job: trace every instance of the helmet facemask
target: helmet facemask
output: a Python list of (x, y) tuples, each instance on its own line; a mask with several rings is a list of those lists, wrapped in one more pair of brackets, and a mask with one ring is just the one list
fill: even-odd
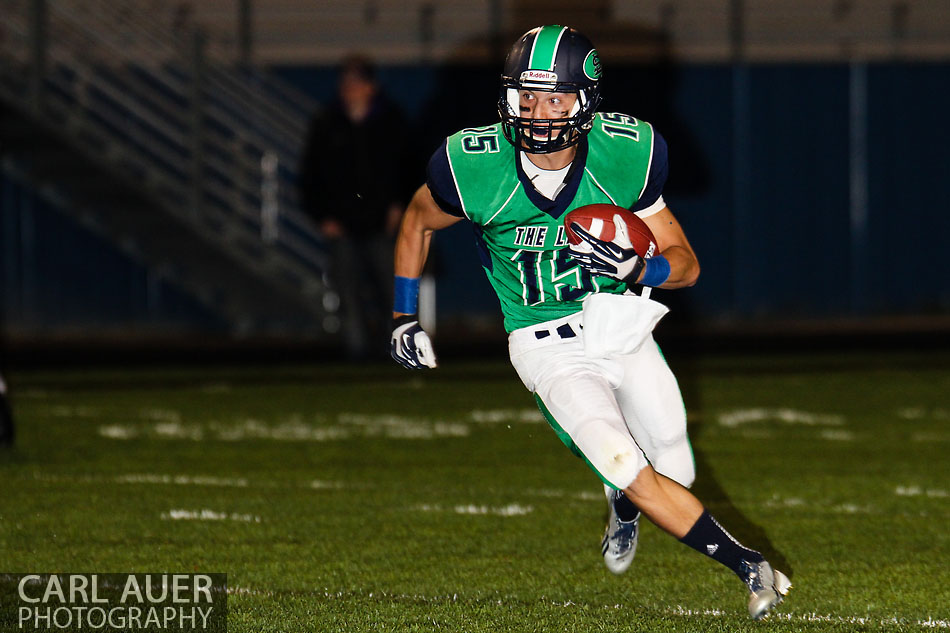
[[(599, 89), (581, 88), (564, 84), (550, 85), (542, 88), (534, 84), (527, 84), (510, 81), (503, 81), (502, 92), (499, 102), (499, 111), (502, 121), (502, 128), (506, 139), (516, 147), (528, 153), (542, 154), (556, 152), (577, 144), (592, 127), (595, 112), (600, 100)], [(530, 90), (538, 92), (555, 92), (576, 94), (577, 98), (573, 106), (569, 117), (553, 119), (538, 119), (520, 116), (520, 90)]]
[[(498, 103), (503, 132), (508, 141), (522, 151), (539, 154), (556, 152), (576, 145), (592, 128), (594, 117), (601, 100), (599, 83), (601, 75), (600, 61), (590, 41), (576, 30), (566, 27), (551, 25), (530, 30), (512, 47), (506, 60)], [(520, 92), (525, 90), (536, 92), (554, 92), (575, 94), (577, 98), (569, 117), (555, 119), (536, 119), (520, 116)]]

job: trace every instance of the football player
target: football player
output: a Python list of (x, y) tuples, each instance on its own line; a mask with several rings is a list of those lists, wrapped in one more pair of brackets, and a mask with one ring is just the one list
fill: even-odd
[[(667, 173), (667, 144), (649, 123), (621, 113), (598, 113), (602, 68), (596, 49), (586, 37), (572, 28), (550, 25), (529, 30), (511, 47), (505, 63), (498, 105), (501, 121), (492, 125), (464, 129), (448, 137), (429, 161), (426, 183), (417, 191), (403, 219), (396, 245), (394, 327), (391, 346), (393, 359), (410, 369), (437, 367), (430, 337), (420, 328), (416, 314), (419, 281), (433, 232), (467, 219), (474, 227), (482, 265), (501, 303), (512, 364), (558, 437), (595, 472), (603, 483), (608, 497), (608, 523), (602, 544), (605, 563), (615, 574), (627, 570), (635, 554), (640, 513), (682, 542), (732, 569), (749, 588), (749, 615), (758, 620), (769, 613), (791, 586), (786, 576), (726, 532), (688, 489), (695, 475), (682, 398), (676, 381), (652, 337), (652, 329), (667, 309), (649, 298), (650, 287), (672, 289), (694, 285), (699, 275), (699, 263), (681, 227), (661, 196)], [(613, 204), (634, 211), (652, 230), (660, 253), (646, 259), (624, 240), (624, 226), (619, 215), (615, 226), (620, 237), (606, 244), (574, 222), (570, 228), (583, 238), (577, 246), (567, 244), (563, 217), (573, 209), (595, 203)]]
[(12, 413), (7, 400), (7, 389), (2, 375), (0, 375), (0, 446), (8, 446), (13, 444), (15, 434)]

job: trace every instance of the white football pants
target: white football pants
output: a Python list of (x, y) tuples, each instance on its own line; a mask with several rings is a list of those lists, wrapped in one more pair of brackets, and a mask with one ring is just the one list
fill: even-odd
[(690, 486), (695, 477), (695, 465), (686, 430), (686, 414), (678, 384), (650, 333), (655, 322), (641, 335), (641, 342), (634, 351), (590, 357), (590, 349), (603, 350), (605, 341), (585, 341), (584, 313), (513, 331), (508, 337), (511, 362), (525, 386), (535, 394), (543, 413), (562, 441), (583, 458), (605, 484), (617, 489), (628, 487), (644, 467), (651, 464), (656, 471), (686, 486)]

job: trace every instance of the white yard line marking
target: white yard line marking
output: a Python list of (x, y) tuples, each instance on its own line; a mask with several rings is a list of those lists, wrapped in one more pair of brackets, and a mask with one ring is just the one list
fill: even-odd
[(524, 409), (504, 409), (482, 410), (473, 410), (468, 417), (472, 422), (481, 423), (498, 423), (507, 422), (530, 423), (543, 423), (544, 419), (540, 411), (536, 408), (528, 408)]
[(606, 499), (602, 492), (583, 491), (579, 492), (572, 492), (550, 489), (534, 489), (524, 491), (528, 497), (565, 498), (583, 501), (602, 501)]
[(133, 439), (139, 435), (137, 428), (125, 425), (103, 425), (98, 428), (98, 434), (103, 437), (111, 439), (124, 440)]
[(437, 504), (421, 504), (413, 507), (414, 509), (426, 512), (445, 512), (450, 511), (457, 514), (470, 515), (490, 515), (506, 517), (519, 516), (523, 516), (529, 514), (534, 510), (533, 506), (524, 506), (514, 503), (506, 506), (491, 506), (468, 504), (470, 505), (457, 505), (449, 509)]
[(750, 409), (741, 409), (724, 412), (718, 415), (718, 421), (720, 425), (732, 428), (749, 422), (778, 421), (788, 424), (839, 426), (844, 424), (844, 417), (836, 414), (818, 414), (786, 408), (754, 408)]
[(453, 509), (456, 514), (485, 515), (492, 515), (509, 517), (512, 516), (521, 516), (529, 514), (534, 511), (532, 506), (522, 506), (518, 504), (510, 504), (506, 506), (499, 507), (479, 506), (471, 505), (456, 505)]
[(766, 501), (763, 505), (770, 508), (783, 507), (787, 508), (804, 507), (809, 506), (804, 499), (792, 497), (790, 498), (781, 498), (777, 496), (773, 496), (772, 498)]
[(197, 486), (242, 488), (285, 488), (294, 489), (305, 488), (320, 490), (366, 489), (371, 485), (339, 481), (312, 480), (306, 481), (251, 480), (241, 477), (222, 477), (210, 475), (167, 474), (147, 473), (132, 473), (109, 477), (99, 475), (81, 474), (66, 476), (34, 472), (33, 480), (56, 483), (93, 483), (97, 484), (108, 483), (140, 485)]
[(872, 512), (871, 506), (862, 506), (847, 503), (830, 506), (831, 501), (814, 502), (795, 497), (787, 498), (781, 498), (776, 495), (764, 502), (763, 506), (767, 508), (782, 508), (786, 509), (799, 508), (810, 511), (816, 507), (829, 508), (830, 513), (847, 514), (867, 514)]
[(832, 512), (844, 514), (870, 514), (875, 511), (873, 507), (869, 506), (860, 506), (853, 504), (842, 504), (831, 508)]
[(456, 422), (390, 414), (372, 414), (345, 412), (329, 419), (323, 416), (313, 416), (309, 421), (299, 414), (293, 414), (275, 422), (249, 418), (225, 422), (187, 423), (178, 411), (163, 409), (144, 409), (139, 412), (139, 422), (123, 424), (118, 423), (101, 425), (97, 430), (99, 435), (108, 439), (127, 440), (141, 438), (198, 441), (240, 441), (258, 439), (285, 441), (320, 442), (379, 437), (390, 439), (429, 440), (438, 438), (467, 437), (471, 434), (470, 424), (496, 424), (500, 423), (541, 424), (544, 420), (539, 410), (530, 408), (518, 409), (475, 409)]
[(950, 493), (946, 490), (940, 489), (923, 489), (918, 486), (897, 486), (894, 493), (899, 496), (906, 496), (910, 497), (921, 496), (925, 496), (931, 498), (946, 498), (950, 497)]
[(248, 595), (265, 596), (269, 597), (274, 595), (274, 592), (266, 590), (262, 590), (239, 586), (227, 586), (227, 594), (232, 595)]
[(262, 517), (250, 514), (228, 513), (217, 512), (209, 509), (194, 510), (178, 509), (172, 509), (167, 512), (160, 515), (162, 520), (186, 520), (209, 521), (230, 521), (260, 523)]
[(950, 441), (950, 434), (946, 433), (929, 432), (920, 432), (911, 434), (911, 441), (927, 443), (944, 442)]
[(176, 475), (149, 473), (132, 473), (110, 477), (106, 477), (99, 475), (75, 475), (65, 476), (34, 472), (33, 479), (37, 481), (46, 481), (56, 483), (94, 483), (99, 484), (107, 482), (119, 484), (151, 484), (169, 486), (210, 486), (228, 488), (269, 487), (273, 487), (278, 484), (265, 482), (257, 482), (253, 484), (248, 480), (241, 477), (219, 477), (212, 475)]
[(144, 423), (101, 425), (98, 429), (98, 434), (109, 439), (126, 440), (138, 438), (228, 442), (261, 439), (284, 441), (318, 442), (381, 437), (389, 439), (427, 440), (439, 438), (462, 438), (471, 434), (468, 424), (384, 414), (377, 415), (349, 413), (341, 413), (333, 423), (318, 416), (307, 422), (297, 413), (276, 422), (268, 422), (252, 418), (238, 420), (228, 423), (215, 421), (187, 425), (167, 411), (153, 411), (147, 415), (152, 419)]
[(827, 429), (821, 431), (819, 435), (822, 439), (833, 441), (849, 442), (854, 441), (856, 437), (853, 432), (841, 429)]
[(394, 415), (376, 415), (341, 413), (338, 417), (338, 422), (343, 425), (358, 427), (364, 437), (372, 437), (381, 436), (394, 439), (432, 439), (436, 437), (467, 437), (469, 433), (468, 425), (438, 421), (433, 422), (425, 419)]
[(339, 490), (348, 487), (346, 483), (338, 481), (312, 480), (309, 484), (310, 488), (318, 490)]
[(166, 422), (160, 422), (153, 425), (154, 433), (163, 438), (176, 439), (201, 440), (203, 436), (202, 429), (196, 425), (184, 425), (177, 421), (170, 421)]
[(254, 439), (266, 439), (282, 441), (309, 441), (320, 442), (346, 439), (350, 436), (346, 429), (335, 426), (326, 426), (318, 424), (307, 424), (298, 416), (292, 416), (284, 421), (273, 424), (251, 418), (228, 424), (215, 422), (207, 425), (206, 439), (230, 442)]
[(898, 417), (907, 420), (916, 420), (924, 418), (926, 414), (926, 409), (922, 407), (907, 407), (898, 410), (897, 413)]
[[(926, 629), (950, 629), (950, 621), (929, 616), (924, 619), (875, 618), (868, 616), (848, 616), (812, 613), (795, 614), (791, 613), (774, 612), (769, 616), (769, 620), (780, 620), (790, 622), (818, 622), (857, 625), (876, 625), (882, 627), (892, 626), (902, 628), (914, 626)], [(431, 596), (418, 594), (396, 593), (385, 591), (377, 591), (366, 593), (349, 590), (334, 591), (329, 588), (314, 590), (310, 594), (333, 600), (337, 599), (350, 602), (355, 598), (367, 598), (385, 601), (397, 601), (410, 600), (414, 602), (426, 604), (469, 602), (464, 595), (460, 597), (459, 593)], [(720, 618), (746, 618), (744, 610), (702, 609), (691, 609), (678, 605), (661, 609), (666, 614), (683, 617), (708, 616)], [(616, 610), (624, 607), (620, 604), (589, 605), (572, 601), (556, 601), (543, 597), (539, 601), (552, 606), (567, 608), (588, 606), (605, 610)], [(242, 595), (273, 596), (271, 591), (240, 586), (228, 587), (228, 593)], [(505, 603), (505, 599), (489, 601), (502, 607)], [(485, 603), (483, 599), (471, 599), (475, 603)]]
[(950, 410), (938, 407), (936, 408), (930, 408), (922, 406), (909, 406), (897, 410), (898, 417), (907, 420), (923, 420), (927, 419), (946, 420), (950, 415)]
[(220, 487), (248, 487), (248, 480), (243, 478), (227, 478), (211, 476), (201, 476), (157, 474), (128, 474), (116, 477), (114, 481), (117, 483), (183, 485), (211, 486)]
[[(932, 617), (914, 622), (895, 618), (877, 618), (857, 616), (844, 616), (826, 615), (814, 613), (808, 614), (793, 614), (774, 612), (769, 616), (769, 620), (782, 620), (792, 622), (821, 622), (847, 624), (891, 626), (903, 627), (909, 625), (915, 625), (924, 628), (950, 628), (950, 621), (944, 620), (937, 620)], [(718, 609), (688, 609), (680, 606), (667, 609), (668, 613), (675, 615), (689, 617), (698, 615), (719, 617), (735, 615)]]

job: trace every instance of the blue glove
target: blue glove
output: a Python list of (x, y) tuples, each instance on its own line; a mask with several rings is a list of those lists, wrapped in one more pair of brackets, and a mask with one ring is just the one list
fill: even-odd
[(435, 368), (437, 364), (433, 348), (429, 337), (419, 324), (416, 315), (404, 315), (394, 319), (394, 327), (391, 340), (391, 356), (401, 365), (409, 369), (420, 369), (424, 367)]
[(571, 223), (571, 228), (582, 240), (576, 245), (569, 245), (568, 249), (571, 256), (581, 267), (593, 274), (611, 277), (632, 284), (636, 283), (645, 262), (635, 250), (627, 233), (626, 225), (618, 214), (614, 218), (616, 241), (607, 241), (594, 237), (576, 222)]

